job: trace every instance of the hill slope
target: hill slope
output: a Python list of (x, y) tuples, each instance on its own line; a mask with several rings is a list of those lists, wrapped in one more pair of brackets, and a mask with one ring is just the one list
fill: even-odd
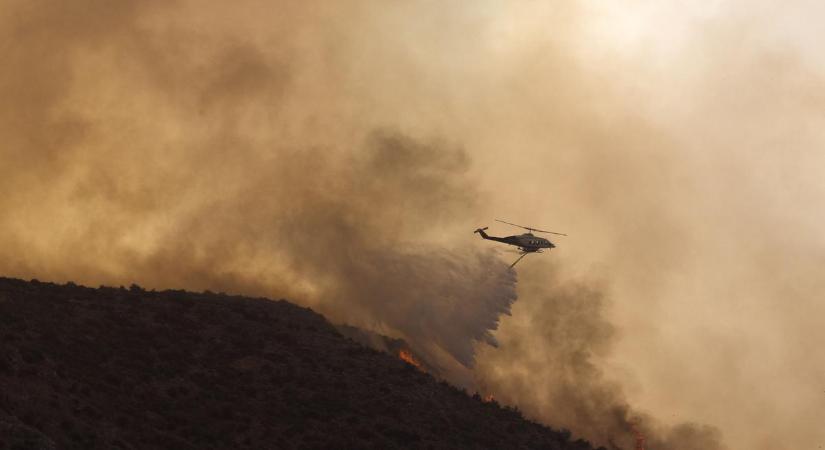
[(341, 336), (321, 315), (286, 302), (182, 291), (148, 292), (138, 288), (88, 288), (0, 278), (0, 449), (49, 448), (190, 449), (213, 448), (297, 449), (322, 448), (483, 448), (592, 449), (584, 441), (570, 442), (568, 435), (525, 420), (517, 412), (471, 397), (387, 354), (376, 352)]

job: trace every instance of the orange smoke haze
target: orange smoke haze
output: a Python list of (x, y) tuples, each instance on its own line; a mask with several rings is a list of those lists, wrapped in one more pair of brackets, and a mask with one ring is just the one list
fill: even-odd
[[(634, 448), (631, 425), (637, 423), (650, 449), (809, 448), (824, 442), (822, 376), (825, 372), (823, 283), (825, 198), (824, 60), (821, 54), (823, 8), (813, 2), (714, 2), (695, 6), (672, 2), (479, 2), (286, 1), (94, 1), (0, 0), (0, 47), (5, 67), (0, 77), (0, 275), (84, 283), (215, 290), (285, 298), (318, 309), (332, 319), (404, 339), (426, 362), (435, 361), (456, 383), (479, 386), (534, 418), (597, 442)], [(486, 224), (495, 236), (516, 231), (491, 221), (495, 217), (567, 233), (548, 254), (527, 256), (518, 266), (518, 280), (506, 270), (514, 255), (497, 255), (471, 231)]]

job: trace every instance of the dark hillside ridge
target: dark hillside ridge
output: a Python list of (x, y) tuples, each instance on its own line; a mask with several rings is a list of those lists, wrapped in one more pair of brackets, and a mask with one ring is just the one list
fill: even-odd
[(516, 411), (472, 397), (390, 355), (363, 346), (343, 336), (319, 314), (284, 301), (181, 291), (150, 292), (139, 288), (91, 288), (0, 278), (0, 449), (195, 449), (218, 448), (282, 449), (481, 449), (592, 449), (585, 441), (571, 441), (569, 435), (526, 420)]

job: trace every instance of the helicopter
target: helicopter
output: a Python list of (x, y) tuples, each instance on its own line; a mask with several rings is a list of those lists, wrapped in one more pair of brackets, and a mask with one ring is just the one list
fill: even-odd
[(508, 267), (512, 268), (526, 255), (532, 253), (542, 253), (544, 249), (551, 249), (557, 247), (550, 240), (536, 236), (532, 232), (536, 232), (567, 236), (566, 234), (532, 228), (512, 223), (497, 219), (496, 221), (527, 230), (525, 234), (502, 237), (490, 236), (484, 232), (489, 227), (478, 228), (473, 232), (479, 234), (484, 239), (500, 242), (518, 247), (522, 255)]

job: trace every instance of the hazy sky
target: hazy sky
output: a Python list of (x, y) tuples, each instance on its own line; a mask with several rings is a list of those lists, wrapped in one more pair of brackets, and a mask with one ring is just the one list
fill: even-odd
[[(582, 406), (572, 374), (590, 377), (581, 392), (598, 392), (664, 425), (693, 421), (719, 428), (729, 449), (817, 448), (825, 443), (825, 300), (825, 236), (820, 229), (825, 215), (825, 52), (825, 6), (816, 1), (440, 2), (177, 1), (71, 2), (0, 0), (0, 48), (7, 66), (0, 76), (0, 254), (0, 275), (83, 282), (217, 290), (290, 298), (341, 320), (412, 338), (461, 360), (510, 305), (514, 280), (502, 270), (516, 256), (503, 252), (495, 263), (472, 229), (488, 224), (498, 236), (516, 231), (491, 220), (495, 217), (568, 233), (548, 255), (528, 255), (518, 266), (518, 299), (496, 333), (499, 349), (480, 348), (477, 379), (533, 416), (598, 439), (600, 419), (568, 419), (563, 400)], [(679, 433), (663, 431), (663, 444), (677, 449)], [(580, 366), (558, 362), (575, 353)]]

